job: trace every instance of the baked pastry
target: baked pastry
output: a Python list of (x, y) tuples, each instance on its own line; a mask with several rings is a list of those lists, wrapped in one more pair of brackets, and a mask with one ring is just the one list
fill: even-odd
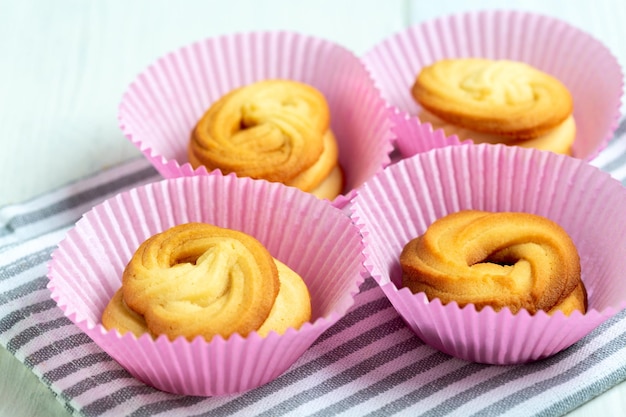
[(223, 96), (208, 109), (192, 131), (188, 149), (188, 158), (194, 168), (204, 165), (208, 170), (220, 169), (225, 174), (234, 173), (238, 176), (267, 180), (293, 186), (322, 198), (333, 199), (342, 192), (343, 184), (343, 174), (339, 164), (339, 152), (337, 143), (330, 126), (330, 111), (324, 95), (313, 87), (303, 83), (287, 80), (265, 80), (236, 89)]
[(580, 276), (580, 260), (576, 247), (567, 233), (556, 223), (542, 216), (527, 213), (513, 212), (494, 213), (475, 210), (465, 210), (440, 218), (430, 225), (424, 234), (409, 241), (401, 251), (402, 285), (409, 288), (413, 293), (424, 292), (429, 299), (439, 298), (444, 304), (455, 301), (462, 307), (472, 303), (478, 310), (490, 305), (496, 312), (507, 307), (514, 313), (524, 308), (533, 314), (542, 309), (550, 314), (558, 310), (568, 315), (575, 310), (586, 312), (587, 301), (585, 288)]
[(447, 59), (438, 61), (420, 71), (411, 90), (412, 96), (424, 110), (418, 116), (422, 122), (432, 123), (434, 128), (442, 128), (447, 135), (456, 134), (461, 140), (470, 139), (477, 143), (501, 143), (526, 147), (533, 147), (558, 153), (569, 154), (576, 134), (576, 128), (573, 116), (573, 100), (569, 91), (559, 80), (525, 63), (507, 60), (494, 60), (475, 58)]
[(122, 334), (130, 331), (139, 336), (147, 331), (154, 337), (164, 334), (173, 339), (182, 336), (190, 340), (202, 335), (207, 341), (217, 334), (227, 339), (233, 332), (245, 336), (255, 330), (263, 337), (271, 331), (282, 333), (290, 327), (298, 328), (305, 322), (310, 320), (311, 309), (310, 298), (306, 285), (298, 274), (272, 256), (258, 240), (242, 232), (202, 223), (188, 223), (173, 227), (148, 239), (140, 245), (123, 272), (122, 284), (103, 312), (102, 321), (105, 328), (119, 330)]

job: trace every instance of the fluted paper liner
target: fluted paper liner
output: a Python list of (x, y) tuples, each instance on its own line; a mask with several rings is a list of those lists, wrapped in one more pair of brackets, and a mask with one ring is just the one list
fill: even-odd
[[(620, 102), (623, 90), (622, 71), (617, 60), (603, 44), (583, 31), (555, 18), (529, 12), (506, 10), (476, 11), (446, 16), (415, 25), (386, 39), (368, 51), (363, 58), (384, 98), (395, 108), (395, 121), (402, 125), (419, 112), (419, 106), (411, 95), (411, 88), (418, 74), (423, 67), (443, 58), (479, 57), (491, 59), (507, 59), (525, 62), (556, 77), (566, 85), (573, 97), (577, 133), (573, 148), (573, 156), (585, 160), (591, 160), (604, 148), (616, 128), (620, 115)], [(407, 156), (411, 155), (410, 143), (405, 145), (406, 141), (420, 140), (411, 136), (399, 136), (396, 145)]]
[[(574, 344), (607, 319), (626, 307), (626, 288), (624, 281), (626, 266), (626, 219), (622, 213), (626, 203), (626, 189), (606, 173), (578, 159), (543, 151), (498, 145), (477, 145), (440, 148), (413, 156), (387, 168), (360, 189), (349, 207), (354, 221), (360, 228), (365, 240), (366, 265), (389, 299), (414, 332), (428, 344), (451, 355), (471, 361), (496, 364), (510, 364), (528, 362), (552, 355)], [(423, 233), (436, 219), (464, 209), (476, 209), (490, 211), (522, 211), (545, 216), (560, 224), (572, 238), (580, 254), (583, 281), (588, 291), (589, 311), (583, 315), (576, 311), (567, 317), (559, 311), (551, 316), (541, 311), (531, 317), (525, 310), (514, 315), (507, 308), (496, 313), (489, 307), (477, 312), (472, 304), (460, 308), (455, 302), (444, 305), (437, 299), (429, 301), (424, 293), (413, 294), (401, 286), (400, 251), (409, 240)]]
[[(68, 317), (135, 377), (161, 390), (180, 394), (208, 396), (241, 392), (257, 387), (272, 380), (289, 368), (316, 339), (319, 335), (345, 314), (352, 304), (365, 271), (363, 264), (362, 243), (358, 230), (341, 210), (296, 189), (265, 181), (218, 175), (206, 175), (165, 180), (130, 190), (104, 202), (85, 214), (53, 253), (49, 268), (49, 286), (53, 298)], [(117, 331), (106, 331), (101, 324), (101, 315), (110, 298), (121, 285), (122, 271), (136, 249), (145, 239), (174, 225), (194, 221), (205, 222), (242, 231), (255, 237), (268, 248), (271, 254), (301, 275), (310, 291), (312, 303), (312, 319), (298, 330), (290, 329), (280, 336), (273, 332), (263, 339), (255, 332), (244, 338), (236, 334), (226, 339), (215, 337), (209, 342), (199, 337), (190, 342), (182, 337), (170, 342), (164, 335), (155, 340), (146, 334), (137, 339), (130, 331), (122, 337)]]
[(233, 34), (203, 40), (170, 53), (155, 62), (135, 79), (124, 94), (119, 109), (119, 122), (125, 136), (138, 147), (164, 177), (169, 178), (206, 173), (206, 168), (193, 169), (188, 162), (187, 148), (191, 132), (196, 123), (212, 103), (231, 90), (260, 80), (282, 78), (308, 83), (321, 91), (328, 101), (331, 115), (331, 126), (339, 145), (339, 159), (345, 175), (344, 195), (333, 200), (336, 205), (344, 206), (352, 191), (389, 163), (389, 154), (392, 148), (391, 123), (385, 103), (361, 61), (350, 51), (329, 41), (291, 32), (254, 32)]

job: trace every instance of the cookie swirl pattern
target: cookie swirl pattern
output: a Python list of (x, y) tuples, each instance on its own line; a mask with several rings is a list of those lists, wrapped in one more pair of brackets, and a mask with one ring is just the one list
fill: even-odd
[(330, 111), (325, 98), (318, 90), (306, 84), (288, 80), (265, 80), (236, 89), (225, 95), (212, 105), (202, 117), (193, 130), (188, 150), (189, 159), (194, 169), (204, 164), (209, 170), (218, 169), (227, 174), (234, 172), (238, 176), (249, 177), (287, 184), (308, 191), (315, 190), (332, 172), (337, 180), (338, 187), (332, 198), (338, 194), (342, 185), (338, 163), (338, 147), (330, 126)]
[(513, 313), (526, 308), (532, 315), (541, 309), (549, 313), (561, 309), (566, 315), (576, 309), (584, 312), (586, 308), (586, 293), (580, 277), (580, 263), (579, 256), (572, 240), (562, 228), (547, 218), (531, 214), (506, 212), (495, 213), (473, 210), (467, 210), (451, 214), (435, 221), (424, 234), (407, 243), (399, 257), (403, 273), (402, 284), (415, 293), (424, 291), (429, 299), (439, 298), (444, 304), (455, 300), (461, 307), (473, 303), (479, 310), (489, 305), (497, 311), (507, 306)]
[(473, 131), (503, 136), (513, 137), (518, 140), (537, 138), (564, 122), (572, 113), (573, 101), (568, 89), (557, 79), (524, 63), (506, 60), (492, 60), (476, 58), (465, 59), (443, 59), (421, 70), (411, 90), (413, 96), (422, 107), (445, 121)]
[(138, 248), (123, 273), (122, 282), (123, 301), (131, 310), (144, 318), (147, 327), (153, 335), (165, 334), (171, 339), (181, 336), (192, 339), (199, 335), (209, 340), (216, 335), (227, 337), (236, 332), (244, 336), (260, 327), (267, 318), (273, 306), (280, 287), (277, 268), (273, 258), (262, 244), (254, 238), (244, 233), (203, 223), (188, 223), (171, 228), (148, 239)]

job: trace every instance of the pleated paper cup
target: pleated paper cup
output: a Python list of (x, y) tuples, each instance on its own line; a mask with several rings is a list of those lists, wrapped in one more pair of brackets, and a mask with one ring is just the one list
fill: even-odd
[(435, 129), (428, 123), (421, 123), (419, 119), (415, 117), (402, 117), (397, 113), (394, 120), (392, 131), (394, 133), (397, 159), (406, 158), (416, 154), (443, 147), (461, 145), (471, 145), (474, 143), (469, 139), (461, 141), (456, 135), (447, 136), (443, 129)]
[[(354, 222), (360, 227), (365, 243), (366, 265), (391, 302), (413, 331), (428, 344), (451, 355), (471, 361), (494, 364), (511, 364), (528, 362), (550, 356), (576, 343), (604, 321), (626, 307), (626, 286), (624, 282), (626, 267), (626, 217), (622, 214), (626, 203), (626, 189), (607, 174), (581, 160), (544, 151), (499, 145), (477, 145), (440, 148), (405, 159), (387, 168), (359, 189), (349, 208)], [(401, 286), (400, 252), (408, 241), (422, 234), (436, 219), (464, 209), (476, 209), (494, 212), (519, 211), (542, 215), (560, 224), (574, 241), (581, 258), (582, 278), (588, 292), (589, 309), (584, 315), (577, 311), (568, 316), (559, 311), (551, 316), (541, 311), (531, 316), (525, 309), (513, 315), (508, 308), (496, 312), (488, 306), (479, 311), (471, 304), (461, 308), (454, 302), (443, 305), (439, 299), (429, 300), (424, 293), (414, 293)]]
[(333, 201), (337, 205), (345, 205), (352, 191), (389, 163), (389, 154), (392, 149), (391, 123), (386, 105), (361, 61), (352, 52), (332, 42), (300, 34), (287, 32), (255, 32), (233, 34), (204, 40), (171, 52), (151, 65), (133, 81), (123, 96), (118, 115), (120, 125), (126, 137), (138, 147), (164, 177), (169, 178), (206, 173), (206, 168), (193, 169), (188, 161), (187, 148), (192, 129), (211, 104), (233, 89), (265, 79), (289, 79), (309, 84), (323, 93), (330, 107), (331, 127), (339, 144), (339, 161), (345, 176), (344, 194)]
[[(343, 316), (352, 305), (365, 271), (363, 264), (362, 241), (358, 230), (341, 210), (313, 196), (279, 184), (227, 175), (206, 175), (165, 180), (130, 190), (104, 202), (85, 214), (53, 253), (49, 268), (49, 286), (52, 296), (65, 315), (136, 378), (161, 390), (178, 394), (208, 396), (236, 393), (252, 389), (273, 380), (291, 366), (321, 334)], [(297, 330), (290, 327), (282, 336), (272, 332), (262, 339), (255, 331), (244, 338), (235, 334), (226, 339), (218, 336), (209, 341), (199, 336), (191, 342), (181, 337), (171, 341), (163, 335), (155, 339), (146, 334), (138, 338), (129, 332), (122, 337), (117, 330), (107, 331), (101, 324), (102, 312), (121, 283), (122, 272), (134, 252), (145, 239), (175, 225), (189, 222), (205, 222), (241, 231), (255, 237), (277, 258), (303, 277), (311, 296), (312, 318)]]
[[(416, 25), (381, 42), (366, 53), (363, 58), (384, 98), (395, 108), (394, 117), (397, 123), (405, 123), (408, 118), (417, 116), (420, 108), (411, 95), (411, 87), (422, 68), (444, 58), (478, 57), (492, 59), (506, 59), (524, 62), (558, 78), (572, 93), (577, 132), (572, 151), (574, 157), (590, 161), (604, 148), (615, 130), (620, 114), (620, 105), (623, 89), (622, 71), (617, 60), (603, 44), (583, 31), (555, 18), (527, 12), (498, 10), (470, 12), (442, 17)], [(416, 137), (398, 137), (397, 147), (403, 150), (407, 141), (416, 140)], [(409, 148), (404, 156), (411, 156)]]

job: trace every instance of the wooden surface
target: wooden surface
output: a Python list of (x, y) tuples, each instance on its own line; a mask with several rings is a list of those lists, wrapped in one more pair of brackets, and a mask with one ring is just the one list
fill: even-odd
[[(239, 31), (274, 29), (293, 30), (330, 39), (361, 55), (376, 43), (416, 21), (471, 7), (552, 7), (552, 13), (560, 13), (554, 2), (477, 2), (404, 0), (349, 0), (264, 1), (242, 0), (121, 1), (73, 0), (0, 0), (0, 142), (0, 206), (21, 202), (102, 169), (141, 155), (121, 134), (117, 122), (117, 109), (122, 93), (133, 78), (156, 58), (183, 45), (211, 36)], [(66, 416), (67, 412), (35, 375), (4, 349), (0, 347), (0, 416)], [(626, 409), (626, 385), (622, 384), (570, 414), (581, 417), (600, 410), (606, 415), (621, 415)], [(609, 23), (570, 4), (562, 9), (577, 25), (608, 28), (621, 24), (626, 16), (624, 3), (607, 0), (605, 6), (618, 8)], [(611, 48), (619, 48), (621, 37), (606, 40)]]

